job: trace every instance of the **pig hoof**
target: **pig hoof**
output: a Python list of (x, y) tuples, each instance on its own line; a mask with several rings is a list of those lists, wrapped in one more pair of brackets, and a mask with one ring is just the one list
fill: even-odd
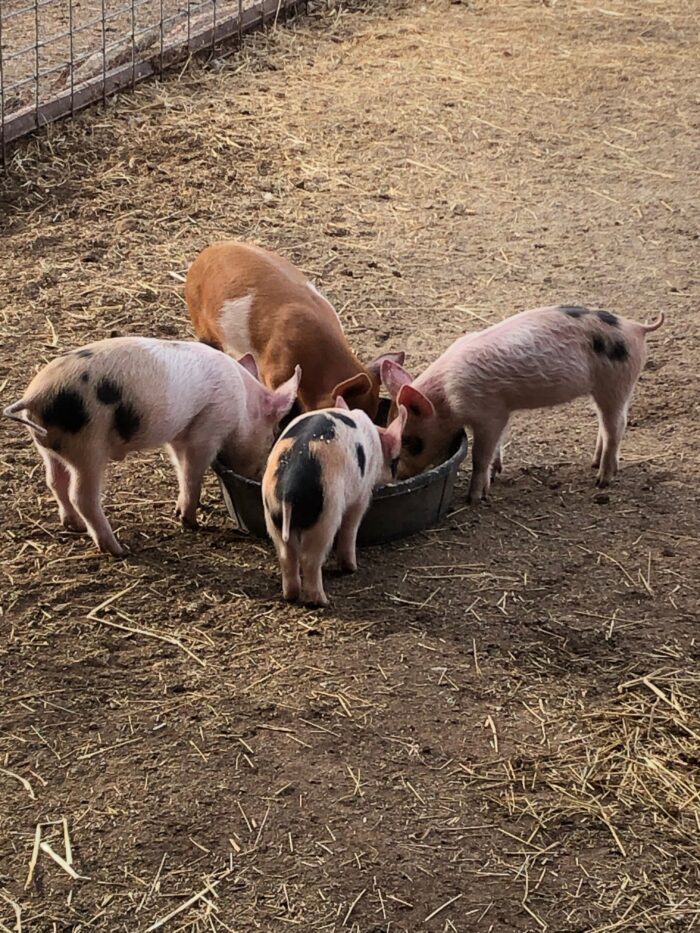
[(179, 507), (175, 509), (175, 517), (180, 520), (183, 526), (188, 527), (197, 527), (197, 520), (190, 515), (184, 510)]
[(357, 563), (344, 559), (338, 558), (338, 568), (341, 573), (345, 573), (349, 574), (357, 572)]
[(124, 549), (117, 543), (103, 546), (100, 546), (100, 550), (102, 553), (109, 554), (114, 557), (123, 557), (126, 553)]
[(288, 602), (294, 602), (299, 600), (300, 594), (300, 589), (297, 585), (297, 587), (283, 587), (283, 599)]
[(181, 520), (183, 527), (194, 530), (199, 527), (196, 516), (196, 513), (193, 515), (183, 508), (178, 505), (175, 510), (175, 517)]
[(78, 518), (65, 517), (62, 521), (62, 524), (64, 528), (72, 532), (83, 533), (87, 530), (84, 522)]
[(317, 608), (324, 608), (328, 606), (328, 599), (322, 594), (308, 594), (304, 600), (305, 606)]
[(610, 479), (598, 477), (595, 483), (596, 487), (602, 489), (608, 487), (610, 483)]

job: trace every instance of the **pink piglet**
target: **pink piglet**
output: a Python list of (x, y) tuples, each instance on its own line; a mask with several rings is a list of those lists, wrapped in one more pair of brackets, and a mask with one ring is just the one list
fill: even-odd
[(473, 430), (473, 469), (468, 499), (474, 504), (488, 494), (492, 475), (502, 469), (501, 440), (513, 411), (560, 405), (581, 396), (592, 395), (598, 411), (599, 427), (593, 466), (598, 469), (597, 486), (606, 486), (617, 472), (619, 446), (626, 427), (628, 406), (646, 357), (646, 335), (662, 326), (664, 314), (651, 324), (640, 324), (605, 311), (567, 305), (526, 310), (486, 329), (460, 337), (416, 379), (394, 361), (383, 362), (382, 379), (396, 403), (407, 407), (408, 419), (403, 435), (399, 478), (411, 476), (446, 458), (453, 434), (468, 425)]

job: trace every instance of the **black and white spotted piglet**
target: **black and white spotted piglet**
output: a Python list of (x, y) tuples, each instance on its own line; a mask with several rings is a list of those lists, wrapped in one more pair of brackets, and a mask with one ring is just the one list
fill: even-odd
[(362, 410), (349, 411), (343, 399), (338, 397), (335, 408), (304, 414), (293, 421), (281, 435), (271, 452), (263, 479), (263, 497), (267, 529), (275, 545), (281, 565), (284, 598), (288, 600), (304, 599), (308, 604), (327, 605), (321, 568), (336, 538), (336, 552), (340, 569), (352, 572), (356, 569), (356, 538), (360, 523), (370, 503), (373, 487), (395, 476), (401, 445), (401, 435), (407, 412), (402, 405), (395, 420), (386, 429), (375, 426)]
[(294, 376), (273, 392), (258, 382), (255, 362), (249, 355), (240, 362), (201, 343), (126, 337), (99, 341), (53, 360), (36, 375), (19, 401), (5, 409), (4, 415), (27, 425), (44, 462), (48, 486), (58, 502), (61, 521), (68, 529), (87, 531), (100, 549), (118, 556), (123, 552), (101, 507), (101, 491), (104, 469), (110, 460), (122, 460), (129, 452), (166, 446), (176, 468), (179, 484), (177, 512), (185, 525), (194, 526), (203, 475), (218, 452), (235, 471), (253, 477), (260, 477), (278, 425), (294, 404), (301, 372), (298, 366)]

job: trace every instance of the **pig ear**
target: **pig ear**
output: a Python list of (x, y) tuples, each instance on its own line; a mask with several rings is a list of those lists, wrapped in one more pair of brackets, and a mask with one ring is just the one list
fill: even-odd
[(350, 409), (353, 407), (352, 400), (357, 398), (363, 396), (373, 388), (369, 377), (365, 372), (361, 372), (336, 385), (331, 394), (334, 399), (341, 395)]
[(379, 382), (381, 378), (382, 367), (385, 362), (392, 362), (401, 366), (405, 361), (405, 351), (398, 351), (396, 352), (389, 352), (379, 355), (367, 365), (367, 370), (372, 378)]
[(379, 429), (379, 434), (384, 460), (389, 463), (399, 457), (401, 448), (402, 434), (407, 420), (408, 414), (406, 407), (400, 404), (397, 417), (392, 421), (386, 429)]
[(252, 353), (247, 353), (239, 359), (238, 363), (244, 368), (255, 378), (259, 380), (259, 372), (255, 358)]
[(335, 407), (340, 409), (349, 410), (349, 407), (342, 395), (338, 395), (335, 401)]
[(278, 420), (284, 417), (291, 409), (296, 399), (301, 378), (301, 367), (297, 364), (293, 376), (281, 385), (273, 392), (268, 393), (266, 400), (266, 410), (267, 414)]
[(421, 418), (431, 418), (435, 416), (435, 409), (431, 401), (421, 392), (412, 385), (406, 384), (400, 388), (397, 397), (397, 401), (401, 406), (405, 406), (412, 417)]
[(392, 398), (396, 398), (402, 386), (412, 382), (412, 377), (399, 363), (389, 359), (384, 359), (380, 367), (381, 375), (381, 381), (387, 388)]

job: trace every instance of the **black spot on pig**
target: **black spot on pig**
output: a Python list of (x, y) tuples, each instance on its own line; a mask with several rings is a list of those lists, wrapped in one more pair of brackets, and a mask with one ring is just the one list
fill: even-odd
[(589, 313), (588, 309), (580, 306), (564, 305), (559, 306), (559, 310), (568, 316), (576, 319), (580, 318)]
[(312, 527), (323, 512), (324, 498), (321, 463), (310, 448), (311, 442), (330, 442), (336, 438), (336, 421), (327, 413), (312, 413), (293, 424), (282, 433), (282, 440), (293, 440), (293, 444), (280, 456), (276, 482), (276, 498), (281, 503), (286, 500), (291, 506), (290, 528), (300, 531)]
[(628, 349), (624, 340), (620, 338), (611, 341), (607, 349), (607, 355), (611, 361), (617, 361), (621, 362), (626, 360), (629, 356)]
[(80, 358), (86, 359), (90, 358), (94, 355), (94, 351), (87, 349), (82, 349), (77, 351), (76, 350), (76, 355)]
[(334, 412), (333, 416), (349, 427), (356, 428), (357, 426), (354, 420), (350, 417), (344, 414), (338, 412)]
[(86, 383), (88, 383), (89, 379), (89, 373), (86, 371), (81, 374), (81, 382)]
[(358, 443), (356, 446), (356, 452), (357, 460), (360, 471), (361, 476), (364, 476), (365, 471), (366, 457), (364, 449), (362, 445)]
[(120, 403), (115, 410), (114, 415), (114, 426), (117, 432), (124, 441), (127, 442), (132, 439), (139, 429), (141, 424), (141, 418), (131, 404), (127, 403)]
[(598, 334), (594, 334), (591, 339), (591, 343), (593, 351), (598, 355), (605, 355), (607, 350), (606, 340)]
[(402, 440), (402, 447), (412, 456), (419, 456), (423, 452), (425, 444), (422, 438), (415, 436), (404, 436)]
[(108, 377), (102, 377), (96, 387), (96, 395), (99, 401), (107, 405), (115, 404), (121, 401), (122, 396), (121, 389), (113, 380)]
[(282, 438), (294, 438), (303, 443), (307, 444), (313, 440), (329, 441), (334, 439), (336, 435), (336, 428), (332, 417), (323, 413), (314, 413), (290, 426), (282, 434)]
[(291, 505), (290, 528), (296, 531), (302, 531), (311, 527), (317, 522), (323, 510), (324, 500), (321, 463), (305, 445), (297, 442), (280, 457), (276, 485), (276, 496), (279, 503), (286, 502)]
[(73, 434), (79, 432), (89, 421), (89, 415), (80, 392), (70, 389), (61, 389), (47, 400), (41, 412), (43, 422), (47, 427), (52, 426)]
[(596, 315), (600, 321), (612, 327), (619, 327), (619, 320), (616, 315), (604, 310), (600, 310), (596, 312)]

